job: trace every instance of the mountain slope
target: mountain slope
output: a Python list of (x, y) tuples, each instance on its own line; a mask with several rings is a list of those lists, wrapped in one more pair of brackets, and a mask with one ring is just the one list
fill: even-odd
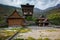
[[(12, 13), (15, 9), (21, 14), (19, 15), (22, 15), (22, 11), (21, 8), (14, 7), (12, 6), (4, 5), (0, 4), (0, 15), (8, 15)], [(41, 10), (37, 8), (34, 8), (34, 12), (33, 15), (36, 16), (40, 15), (41, 14)]]
[[(41, 14), (46, 16), (46, 15), (56, 12), (58, 12), (56, 13), (60, 12), (60, 4), (57, 5), (57, 6), (49, 8), (45, 10), (41, 10), (37, 8), (34, 8), (34, 11), (33, 16), (35, 17), (39, 17)], [(15, 7), (11, 6), (5, 5), (0, 4), (0, 15), (10, 15), (15, 9), (19, 12), (17, 13), (21, 13), (19, 14), (22, 15), (22, 9), (20, 8)]]

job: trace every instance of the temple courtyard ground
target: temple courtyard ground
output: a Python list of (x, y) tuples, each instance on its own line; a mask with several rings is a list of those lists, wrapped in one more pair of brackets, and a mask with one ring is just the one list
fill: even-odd
[[(42, 39), (46, 38), (52, 40), (60, 40), (60, 28), (48, 27), (44, 27), (32, 26), (28, 26), (28, 28), (26, 28), (26, 29), (19, 32), (18, 34), (14, 36), (12, 40), (21, 38), (24, 39), (28, 39), (29, 37), (32, 38), (37, 39), (35, 40), (42, 38)], [(6, 30), (11, 32), (13, 30), (16, 31), (17, 32), (15, 28), (19, 29), (19, 27), (12, 27), (14, 28), (11, 27), (9, 28), (5, 28)], [(30, 29), (27, 31), (25, 30)], [(1, 28), (0, 30), (2, 30)], [(9, 29), (13, 29), (11, 30)], [(27, 32), (24, 32), (25, 31)]]
[(21, 38), (26, 39), (30, 37), (31, 37), (37, 40), (37, 39), (42, 38), (42, 39), (47, 38), (51, 40), (60, 40), (60, 28), (47, 27), (42, 27), (30, 26), (32, 27), (28, 27), (31, 31), (24, 33), (19, 33), (13, 38)]

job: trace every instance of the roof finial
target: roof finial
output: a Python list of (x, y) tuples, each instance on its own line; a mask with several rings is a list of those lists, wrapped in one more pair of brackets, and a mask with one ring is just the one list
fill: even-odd
[(28, 5), (29, 5), (29, 3), (25, 4)]

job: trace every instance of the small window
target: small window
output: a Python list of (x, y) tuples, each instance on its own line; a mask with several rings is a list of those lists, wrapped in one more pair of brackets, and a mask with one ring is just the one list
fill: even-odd
[(30, 14), (32, 14), (31, 11)]
[(28, 13), (24, 12), (25, 15)]

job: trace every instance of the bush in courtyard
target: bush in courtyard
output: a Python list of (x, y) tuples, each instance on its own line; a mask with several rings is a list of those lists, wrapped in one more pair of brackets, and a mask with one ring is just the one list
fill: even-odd
[(53, 32), (58, 31), (54, 29), (50, 29), (52, 30), (46, 30), (49, 32)]
[(44, 40), (51, 40), (48, 38), (44, 38)]
[(1, 36), (0, 39), (0, 40), (4, 40), (8, 38), (10, 36), (2, 36), (0, 35)]
[(25, 33), (30, 31), (30, 29), (22, 28), (20, 30), (21, 33)]
[(34, 38), (30, 37), (29, 36), (27, 40), (36, 40)]
[(44, 40), (42, 38), (38, 38), (37, 40)]
[(7, 25), (1, 25), (0, 28), (7, 28), (9, 26)]
[(16, 38), (18, 39), (13, 39), (16, 40), (23, 40), (25, 39)]

